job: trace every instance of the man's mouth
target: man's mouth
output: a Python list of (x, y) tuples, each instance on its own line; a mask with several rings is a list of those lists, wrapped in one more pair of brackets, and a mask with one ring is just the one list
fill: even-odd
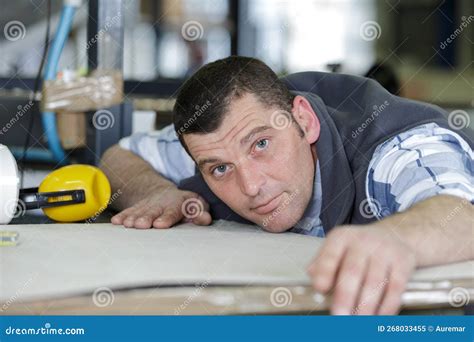
[(254, 211), (258, 214), (260, 215), (264, 215), (269, 213), (276, 209), (279, 205), (281, 201), (282, 194), (280, 194), (269, 201), (253, 208), (251, 209)]

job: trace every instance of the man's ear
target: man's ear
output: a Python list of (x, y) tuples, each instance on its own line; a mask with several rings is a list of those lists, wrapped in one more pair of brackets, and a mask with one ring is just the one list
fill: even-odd
[(312, 144), (318, 140), (320, 135), (320, 122), (317, 116), (308, 100), (304, 96), (296, 95), (293, 101), (292, 113), (295, 120), (301, 128), (305, 135), (304, 137), (308, 142), (308, 143)]

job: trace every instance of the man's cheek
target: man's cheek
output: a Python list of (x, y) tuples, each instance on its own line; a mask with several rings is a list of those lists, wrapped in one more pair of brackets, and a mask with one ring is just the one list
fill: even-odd
[(236, 211), (235, 209), (238, 208), (239, 204), (241, 205), (244, 201), (239, 201), (240, 196), (236, 189), (229, 185), (222, 185), (218, 185), (210, 186), (212, 192), (222, 201), (230, 207)]

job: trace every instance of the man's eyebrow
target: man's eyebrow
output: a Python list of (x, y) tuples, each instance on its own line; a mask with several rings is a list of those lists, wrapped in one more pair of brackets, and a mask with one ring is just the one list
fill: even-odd
[(266, 125), (262, 125), (264, 126), (259, 126), (254, 128), (244, 137), (240, 140), (240, 144), (242, 145), (248, 142), (254, 135), (263, 131), (265, 131), (272, 128), (273, 127)]
[[(272, 128), (273, 127), (266, 125), (262, 125), (264, 126), (259, 126), (254, 128), (244, 137), (240, 140), (240, 145), (247, 143), (254, 135), (263, 131), (265, 131)], [(214, 163), (222, 163), (222, 160), (218, 158), (209, 158), (198, 161), (198, 168), (202, 170), (203, 169), (205, 164)]]
[(199, 169), (203, 169), (204, 165), (210, 163), (218, 163), (223, 162), (218, 158), (207, 158), (209, 159), (204, 159), (198, 162), (198, 167)]

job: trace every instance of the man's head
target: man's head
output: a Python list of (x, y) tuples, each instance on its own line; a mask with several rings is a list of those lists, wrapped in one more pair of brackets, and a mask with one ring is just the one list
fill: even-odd
[(270, 231), (279, 232), (289, 229), (301, 218), (311, 198), (313, 186), (316, 154), (312, 144), (318, 139), (320, 130), (319, 122), (310, 104), (304, 97), (292, 95), (284, 84), (271, 69), (262, 62), (252, 58), (232, 56), (206, 65), (185, 82), (178, 95), (174, 110), (174, 125), (180, 141), (197, 164), (207, 184), (216, 195), (238, 214)]

